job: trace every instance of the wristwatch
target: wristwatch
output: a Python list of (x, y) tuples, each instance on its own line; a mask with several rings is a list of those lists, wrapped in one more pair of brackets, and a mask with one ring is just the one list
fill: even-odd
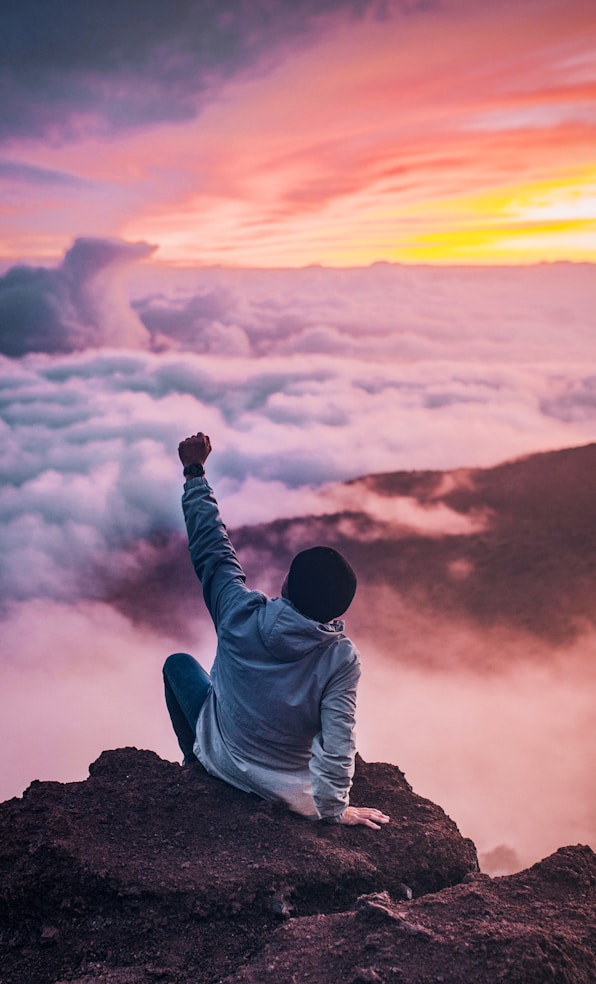
[(191, 478), (203, 477), (205, 473), (204, 466), (200, 463), (196, 462), (185, 466), (183, 470), (184, 477)]

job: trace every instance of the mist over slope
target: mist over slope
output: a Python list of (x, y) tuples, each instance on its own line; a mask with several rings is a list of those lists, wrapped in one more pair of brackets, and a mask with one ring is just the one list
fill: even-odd
[[(261, 570), (270, 570), (285, 544), (327, 539), (346, 552), (360, 573), (360, 593), (365, 596), (354, 612), (362, 628), (370, 619), (372, 598), (379, 588), (395, 592), (395, 603), (426, 611), (431, 618), (442, 617), (488, 630), (500, 629), (524, 633), (557, 647), (569, 644), (596, 626), (596, 515), (592, 504), (596, 473), (596, 444), (537, 455), (489, 469), (461, 469), (450, 472), (400, 472), (366, 477), (349, 483), (341, 494), (343, 511), (331, 517), (278, 522), (272, 529), (261, 527), (257, 539), (247, 532), (247, 545), (266, 555), (259, 563)], [(427, 654), (429, 660), (440, 665), (441, 654)], [(379, 607), (374, 607), (378, 633)]]
[[(252, 583), (276, 595), (295, 551), (317, 542), (329, 543), (344, 552), (359, 574), (358, 592), (347, 619), (358, 636), (370, 637), (376, 650), (388, 650), (393, 661), (441, 668), (447, 654), (418, 639), (404, 637), (404, 627), (426, 618), (490, 635), (526, 640), (525, 658), (554, 659), (596, 627), (596, 516), (592, 503), (596, 475), (596, 444), (530, 456), (489, 469), (399, 472), (367, 476), (323, 489), (317, 502), (319, 513), (234, 529), (233, 538)], [(146, 567), (137, 578), (120, 585), (109, 595), (110, 603), (138, 620), (177, 622), (197, 606), (194, 592), (183, 591), (180, 558), (181, 534), (155, 545), (155, 568)], [(479, 654), (462, 650), (460, 664), (479, 673), (488, 667)], [(508, 659), (507, 651), (496, 645), (489, 669)], [(517, 660), (521, 652), (516, 646), (508, 655)]]
[[(531, 456), (488, 469), (383, 473), (328, 487), (320, 491), (313, 514), (231, 530), (250, 584), (276, 595), (294, 552), (317, 541), (334, 545), (349, 557), (359, 576), (358, 594), (346, 617), (347, 629), (362, 651), (363, 675), (359, 704), (359, 749), (366, 758), (397, 763), (424, 793), (445, 804), (464, 832), (475, 839), (486, 871), (513, 871), (556, 849), (563, 841), (595, 842), (596, 818), (591, 779), (596, 762), (591, 695), (596, 682), (593, 655), (596, 639), (595, 523), (592, 496), (596, 466), (596, 444)], [(103, 585), (102, 602), (139, 630), (164, 633), (210, 666), (216, 644), (189, 561), (182, 532), (137, 543), (137, 565), (120, 578), (99, 569), (93, 583)]]

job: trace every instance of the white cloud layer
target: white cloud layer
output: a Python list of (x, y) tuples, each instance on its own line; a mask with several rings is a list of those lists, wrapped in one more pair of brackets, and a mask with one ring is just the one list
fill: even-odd
[[(137, 742), (177, 756), (161, 706), (159, 668), (168, 651), (192, 646), (205, 630), (196, 622), (150, 628), (127, 617), (109, 601), (157, 567), (164, 544), (180, 539), (180, 564), (184, 564), (177, 443), (199, 429), (211, 434), (214, 450), (208, 469), (230, 527), (301, 515), (322, 515), (352, 509), (353, 493), (332, 484), (374, 472), (487, 466), (524, 453), (585, 443), (593, 437), (596, 414), (596, 281), (591, 267), (564, 265), (513, 270), (404, 268), (381, 265), (367, 270), (239, 271), (163, 271), (147, 266), (134, 275), (131, 307), (120, 277), (122, 265), (145, 254), (147, 248), (79, 243), (56, 271), (26, 270), (0, 278), (4, 356), (0, 356), (0, 571), (3, 691), (12, 710), (4, 719), (4, 743), (13, 761), (0, 795), (13, 795), (32, 778), (73, 778), (104, 746)], [(384, 691), (397, 696), (382, 716), (374, 705), (381, 696), (364, 697), (361, 729), (376, 757), (391, 758), (426, 784), (429, 774), (451, 776), (465, 737), (448, 739), (449, 769), (428, 762), (428, 748), (412, 749), (412, 767), (404, 760), (409, 748), (389, 724), (391, 714), (405, 715), (417, 742), (416, 709), (428, 701), (438, 678), (415, 673), (403, 683), (378, 664), (372, 647), (370, 668), (392, 682)], [(369, 494), (362, 505), (373, 518), (430, 536), (463, 535), (482, 530), (487, 517), (456, 513), (440, 502), (428, 507), (409, 497), (390, 498)], [(491, 682), (470, 679), (438, 717), (426, 714), (428, 744), (445, 743), (445, 731), (470, 702), (489, 707)], [(487, 850), (496, 846), (497, 832), (474, 809), (471, 798), (453, 799), (473, 837), (476, 822)], [(492, 788), (502, 780), (491, 746), (496, 734), (469, 727), (488, 756)], [(503, 834), (526, 859), (529, 832), (503, 820)], [(443, 627), (440, 644), (456, 654), (462, 626)], [(568, 756), (579, 752), (583, 727), (566, 732)], [(583, 684), (577, 675), (577, 692), (564, 705), (573, 717)], [(550, 739), (526, 760), (529, 766), (555, 746)], [(545, 714), (552, 705), (548, 682), (541, 680)], [(199, 644), (208, 662), (214, 640), (208, 635)], [(418, 646), (435, 644), (423, 625)], [(473, 653), (482, 649), (477, 634), (465, 644)], [(511, 811), (520, 809), (517, 791), (509, 800)], [(438, 780), (435, 799), (449, 793)], [(462, 768), (473, 768), (464, 754)]]
[[(544, 400), (570, 399), (572, 369), (418, 363), (407, 366), (312, 357), (244, 359), (167, 352), (163, 354), (93, 350), (81, 354), (59, 356), (35, 355), (0, 363), (0, 399), (2, 406), (0, 517), (3, 524), (1, 584), (9, 597), (57, 595), (64, 598), (80, 590), (80, 571), (99, 559), (108, 563), (138, 538), (179, 528), (177, 441), (200, 428), (211, 435), (214, 447), (209, 470), (232, 526), (305, 513), (331, 512), (338, 504), (325, 502), (316, 490), (324, 484), (373, 472), (430, 467), (443, 469), (471, 463), (486, 465), (523, 452), (585, 441), (591, 420), (568, 423), (544, 414)], [(453, 520), (403, 502), (382, 508), (401, 511), (405, 524), (440, 531)]]
[[(590, 266), (557, 265), (522, 269), (459, 269), (406, 268), (382, 264), (363, 270), (233, 271), (162, 271), (161, 290), (155, 267), (140, 267), (133, 286), (134, 312), (122, 287), (121, 268), (148, 253), (147, 246), (79, 239), (57, 271), (18, 268), (21, 292), (13, 292), (15, 270), (0, 278), (0, 303), (8, 298), (2, 335), (15, 349), (48, 348), (19, 358), (0, 358), (0, 519), (3, 524), (0, 582), (5, 600), (40, 596), (68, 600), (94, 596), (94, 571), (126, 568), (129, 548), (138, 540), (179, 530), (177, 442), (199, 428), (211, 434), (215, 449), (208, 469), (232, 526), (342, 507), (324, 491), (327, 484), (373, 472), (487, 465), (528, 452), (583, 443), (592, 436), (596, 420), (595, 279)], [(463, 518), (403, 501), (367, 503), (375, 516), (381, 507), (411, 528), (464, 533)]]

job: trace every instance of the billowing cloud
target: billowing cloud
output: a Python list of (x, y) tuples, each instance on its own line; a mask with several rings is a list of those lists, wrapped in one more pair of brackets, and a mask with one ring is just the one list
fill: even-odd
[[(252, 584), (276, 594), (292, 552), (314, 539), (337, 542), (357, 567), (361, 584), (347, 623), (363, 653), (366, 672), (358, 733), (362, 754), (397, 762), (420, 791), (443, 803), (484, 852), (507, 843), (524, 864), (570, 840), (589, 840), (593, 826), (584, 804), (588, 767), (583, 765), (588, 739), (589, 654), (593, 646), (594, 591), (584, 537), (591, 523), (593, 472), (585, 452), (532, 458), (529, 465), (474, 471), (528, 452), (585, 444), (593, 433), (594, 278), (590, 266), (557, 265), (517, 270), (404, 268), (382, 265), (363, 270), (233, 271), (160, 270), (156, 265), (133, 265), (129, 296), (120, 275), (126, 264), (147, 254), (150, 247), (82, 240), (57, 269), (16, 268), (0, 279), (3, 341), (22, 324), (21, 349), (0, 357), (0, 622), (3, 638), (0, 684), (9, 712), (0, 721), (0, 740), (12, 753), (0, 795), (18, 794), (31, 778), (78, 778), (103, 747), (137, 742), (173, 758), (178, 754), (161, 700), (160, 666), (169, 651), (191, 650), (209, 667), (215, 641), (187, 555), (180, 505), (181, 478), (176, 449), (179, 439), (202, 428), (214, 441), (208, 470)], [(565, 808), (556, 809), (552, 778), (565, 792)], [(519, 807), (531, 775), (533, 810)], [(38, 723), (33, 739), (23, 724), (33, 715)], [(554, 818), (548, 826), (536, 820), (540, 808)]]
[[(323, 6), (316, 0), (296, 0), (292, 2), (257, 0), (248, 5), (239, 0), (220, 2), (177, 0), (164, 4), (157, 0), (128, 0), (101, 8), (71, 0), (50, 7), (27, 0), (3, 8), (0, 38), (0, 76), (3, 86), (2, 136), (49, 135), (76, 136), (82, 124), (116, 129), (167, 120), (180, 121), (194, 117), (205, 100), (228, 78), (274, 64), (317, 32), (328, 30), (339, 17), (358, 17), (387, 9), (387, 3), (376, 0), (327, 0)], [(426, 6), (406, 0), (391, 5), (411, 11)]]
[(241, 348), (247, 347), (251, 355), (316, 355), (403, 364), (437, 361), (469, 362), (474, 359), (494, 365), (584, 361), (594, 327), (595, 288), (591, 264), (543, 264), (525, 268), (497, 267), (433, 267), (378, 263), (368, 267), (342, 270), (319, 267), (274, 271), (210, 269), (172, 274), (171, 288), (156, 296), (142, 283), (152, 275), (149, 266), (136, 277), (133, 306), (151, 333), (167, 336), (173, 345), (200, 352), (213, 350), (213, 327), (242, 334)]
[(142, 347), (147, 344), (148, 334), (128, 303), (117, 274), (130, 263), (151, 255), (155, 248), (144, 243), (129, 244), (114, 240), (83, 238), (76, 241), (58, 268), (52, 269), (17, 266), (10, 269), (0, 280), (0, 352), (10, 356), (20, 356), (30, 351), (63, 352), (105, 345), (120, 347)]
[[(391, 500), (366, 489), (366, 507), (355, 507), (350, 494), (326, 486), (374, 472), (484, 465), (537, 449), (584, 443), (593, 429), (592, 372), (587, 358), (594, 328), (592, 269), (565, 265), (521, 270), (438, 270), (380, 265), (364, 270), (218, 271), (158, 273), (155, 267), (139, 268), (131, 309), (119, 274), (130, 261), (149, 254), (150, 246), (79, 239), (57, 269), (12, 268), (0, 281), (3, 345), (14, 356), (35, 347), (42, 352), (0, 362), (2, 429), (0, 514), (4, 527), (0, 578), (5, 604), (43, 596), (62, 602), (103, 598), (139, 582), (140, 571), (180, 535), (175, 448), (180, 438), (201, 428), (214, 437), (211, 472), (231, 525), (239, 526), (295, 516), (366, 512), (373, 526), (351, 525), (351, 535), (365, 544), (387, 525), (441, 538), (482, 532), (486, 519), (482, 500), (462, 511), (444, 497), (422, 505), (405, 490)], [(475, 559), (456, 554), (444, 558), (454, 577), (463, 579)]]
[[(477, 372), (478, 392), (469, 380), (462, 380), (459, 396), (450, 386), (427, 395), (435, 407), (463, 398), (464, 387), (471, 402), (482, 401), (482, 387), (500, 387), (499, 373), (502, 366), (531, 367), (545, 364), (567, 366), (585, 362), (594, 328), (594, 268), (588, 264), (546, 264), (525, 268), (456, 268), (410, 267), (384, 263), (348, 270), (315, 267), (282, 271), (212, 269), (169, 271), (147, 264), (126, 271), (138, 261), (150, 256), (156, 247), (111, 239), (85, 238), (76, 240), (58, 268), (11, 267), (0, 280), (0, 351), (12, 356), (32, 351), (64, 352), (102, 346), (182, 351), (229, 357), (280, 357), (294, 364), (299, 357), (320, 357), (336, 363), (353, 359), (363, 363), (361, 388), (369, 393), (409, 386), (406, 369), (386, 377), (366, 368), (380, 362), (401, 367), (452, 363), (455, 388), (459, 364), (475, 361), (495, 367), (492, 372)], [(567, 401), (585, 404), (588, 386), (570, 383), (565, 392)], [(123, 273), (132, 281), (132, 304), (125, 290)], [(545, 408), (549, 406), (549, 393), (544, 393)]]

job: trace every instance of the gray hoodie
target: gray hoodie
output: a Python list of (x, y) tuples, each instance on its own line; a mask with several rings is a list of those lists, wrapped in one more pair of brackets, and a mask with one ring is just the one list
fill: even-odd
[(230, 541), (211, 488), (203, 477), (186, 482), (183, 503), (191, 557), (218, 635), (217, 653), (211, 674), (212, 688), (198, 716), (195, 754), (209, 772), (239, 788), (271, 800), (282, 800), (293, 810), (314, 818), (338, 819), (348, 804), (355, 757), (354, 735), (356, 691), (360, 673), (359, 656), (353, 644), (343, 633), (343, 621), (321, 624), (299, 613), (286, 598), (270, 598), (246, 587), (245, 576)]

